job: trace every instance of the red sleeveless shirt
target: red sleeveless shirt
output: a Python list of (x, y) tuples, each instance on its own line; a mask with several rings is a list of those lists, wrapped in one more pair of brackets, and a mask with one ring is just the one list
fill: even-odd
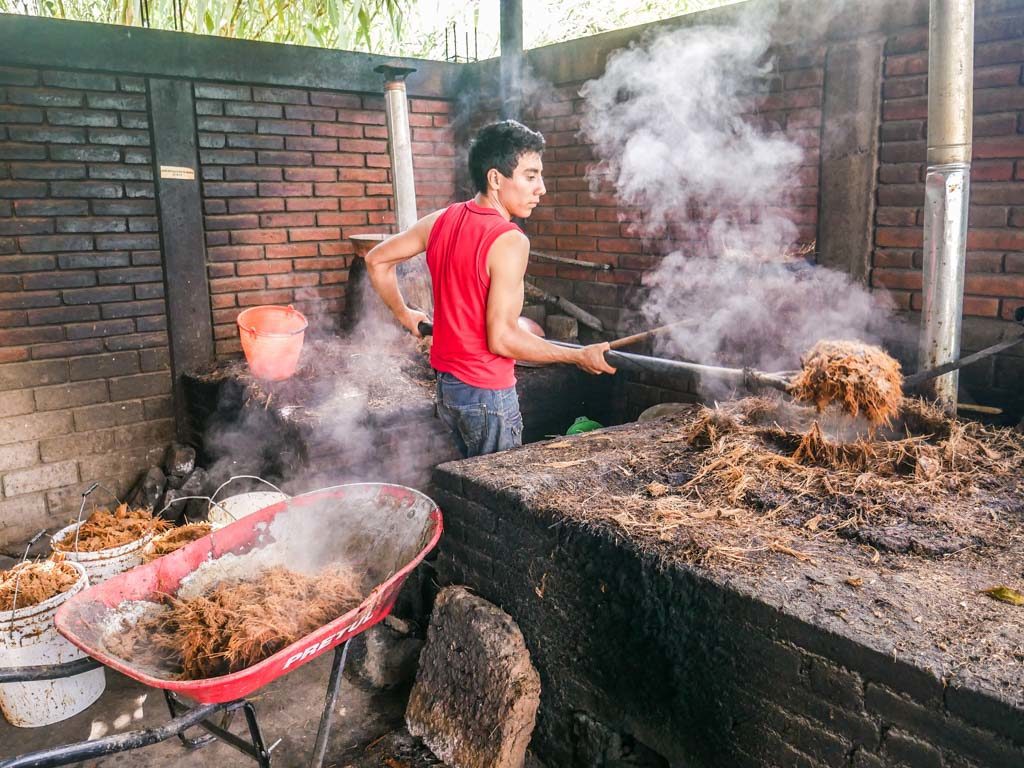
[(433, 285), (434, 309), (431, 363), (436, 370), (450, 373), (465, 383), (484, 389), (502, 389), (515, 386), (514, 360), (492, 354), (487, 345), (486, 310), (490, 279), (486, 267), (487, 253), (498, 236), (520, 228), (503, 218), (496, 210), (468, 201), (449, 206), (434, 223), (428, 239), (426, 258)]

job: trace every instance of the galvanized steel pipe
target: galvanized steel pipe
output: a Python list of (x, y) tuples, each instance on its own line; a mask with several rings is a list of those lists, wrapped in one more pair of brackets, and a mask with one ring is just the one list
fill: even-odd
[[(407, 95), (405, 77), (416, 69), (395, 65), (381, 65), (374, 70), (385, 75), (384, 95), (395, 212), (398, 232), (404, 231), (412, 227), (418, 219)], [(409, 305), (431, 315), (433, 311), (433, 301), (430, 278), (424, 255), (420, 255), (399, 265), (397, 272), (403, 296)]]
[(418, 220), (408, 108), (407, 92), (403, 74), (399, 77), (389, 76), (384, 86), (385, 106), (396, 215), (398, 230), (403, 231), (411, 227)]
[[(922, 328), (920, 340), (919, 369), (932, 368), (957, 359), (960, 353), (972, 142), (973, 90), (974, 0), (930, 0), (929, 41), (927, 165), (925, 195)], [(956, 411), (958, 374), (953, 372), (935, 379), (931, 393), (947, 410)]]
[(522, 106), (522, 90), (525, 63), (523, 41), (523, 15), (522, 0), (500, 0), (500, 58), (499, 62), (501, 113), (501, 118), (519, 120)]

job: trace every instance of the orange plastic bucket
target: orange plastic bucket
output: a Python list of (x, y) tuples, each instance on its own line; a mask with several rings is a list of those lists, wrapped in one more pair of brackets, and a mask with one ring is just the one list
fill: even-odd
[(253, 306), (241, 312), (237, 318), (243, 351), (253, 376), (267, 380), (283, 380), (293, 375), (296, 369), (304, 340), (304, 332), (308, 325), (304, 315), (290, 306)]

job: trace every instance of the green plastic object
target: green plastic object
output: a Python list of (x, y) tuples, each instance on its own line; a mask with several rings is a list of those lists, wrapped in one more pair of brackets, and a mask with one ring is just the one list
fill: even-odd
[(584, 416), (577, 418), (567, 431), (565, 435), (575, 435), (599, 429), (603, 427), (601, 424)]

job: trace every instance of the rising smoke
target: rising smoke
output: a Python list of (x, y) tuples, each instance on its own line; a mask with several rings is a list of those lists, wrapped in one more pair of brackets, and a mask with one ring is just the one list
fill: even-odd
[(604, 75), (582, 87), (586, 103), (582, 130), (599, 157), (589, 176), (593, 188), (614, 190), (638, 233), (649, 241), (671, 239), (675, 248), (645, 280), (649, 295), (640, 311), (648, 327), (686, 318), (692, 321), (664, 338), (660, 352), (704, 362), (783, 370), (798, 367), (800, 355), (820, 338), (853, 338), (877, 342), (890, 315), (888, 302), (842, 274), (793, 255), (800, 234), (791, 209), (805, 152), (792, 136), (766, 127), (755, 111), (757, 99), (767, 94), (776, 67), (769, 50), (775, 10), (741, 13), (733, 26), (683, 28), (664, 33), (611, 56)]
[[(235, 384), (222, 387), (217, 410), (207, 424), (203, 439), (206, 454), (214, 460), (209, 470), (212, 483), (219, 484), (233, 476), (251, 474), (265, 478), (293, 494), (346, 482), (391, 482), (424, 489), (433, 465), (458, 457), (445, 428), (433, 416), (428, 362), (422, 346), (401, 327), (374, 291), (364, 272), (353, 268), (350, 279), (355, 283), (348, 294), (350, 318), (321, 319), (307, 330), (297, 373), (283, 382), (251, 382), (244, 362), (231, 363), (231, 372), (249, 385), (242, 392)], [(257, 484), (240, 482), (229, 490), (267, 490)], [(270, 395), (269, 400), (244, 402), (255, 391)], [(315, 298), (296, 294), (298, 300)]]

